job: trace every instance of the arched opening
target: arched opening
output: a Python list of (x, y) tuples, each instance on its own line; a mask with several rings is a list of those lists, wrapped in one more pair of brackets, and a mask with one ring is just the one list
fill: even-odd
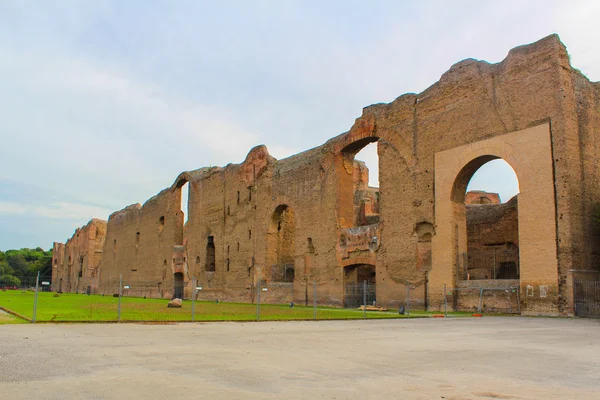
[[(175, 220), (174, 239), (174, 245), (184, 245), (185, 229), (189, 214), (189, 207), (190, 187), (188, 182), (184, 177), (178, 180), (176, 185), (172, 192), (172, 197)], [(159, 228), (159, 232), (163, 229)]]
[(519, 248), (518, 202), (519, 185), (516, 173), (507, 162), (494, 156), (480, 156), (468, 163), (460, 172), (455, 181), (452, 194), (454, 213), (454, 226), (455, 269), (458, 281), (465, 280), (495, 280), (499, 279), (516, 280), (520, 279)]
[(343, 227), (365, 226), (379, 223), (379, 163), (377, 151), (377, 137), (369, 137), (357, 141), (345, 147), (341, 152), (336, 167), (338, 174), (339, 211), (340, 223)]
[(434, 232), (434, 225), (428, 222), (422, 222), (416, 225), (415, 233), (417, 240), (417, 269), (425, 274), (432, 269), (432, 239)]
[(180, 209), (182, 210), (183, 214), (183, 220), (184, 226), (186, 222), (187, 223), (189, 215), (189, 182), (185, 182), (181, 187), (181, 202)]
[(173, 294), (172, 299), (178, 298), (183, 300), (184, 294), (184, 277), (183, 273), (175, 273), (174, 276), (174, 290)]
[(352, 308), (358, 307), (364, 304), (366, 293), (366, 305), (373, 304), (376, 300), (376, 269), (375, 265), (367, 264), (355, 264), (344, 267), (344, 306)]
[(290, 283), (294, 281), (295, 277), (295, 218), (293, 210), (288, 205), (279, 205), (275, 210), (272, 216), (268, 230), (267, 239), (267, 265), (271, 266), (271, 274), (273, 282), (286, 282)]

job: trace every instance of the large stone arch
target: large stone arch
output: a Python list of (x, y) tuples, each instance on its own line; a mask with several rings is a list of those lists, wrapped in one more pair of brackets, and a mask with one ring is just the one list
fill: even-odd
[(466, 245), (466, 235), (460, 231), (461, 224), (455, 212), (456, 205), (464, 201), (464, 193), (470, 177), (480, 166), (493, 159), (502, 158), (513, 168), (519, 180), (519, 233), (521, 272), (521, 298), (524, 313), (533, 313), (539, 311), (547, 313), (557, 313), (556, 309), (537, 310), (536, 303), (552, 304), (547, 297), (558, 296), (557, 261), (556, 209), (550, 128), (548, 122), (540, 125), (436, 153), (435, 158), (435, 214), (436, 234), (432, 239), (432, 269), (430, 275), (429, 304), (435, 308), (442, 307), (444, 295), (443, 288), (445, 283), (450, 289), (457, 284), (454, 268), (458, 249)]

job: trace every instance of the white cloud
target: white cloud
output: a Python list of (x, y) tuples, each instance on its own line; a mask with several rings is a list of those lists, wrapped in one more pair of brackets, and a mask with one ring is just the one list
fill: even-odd
[(84, 204), (67, 202), (58, 202), (45, 205), (26, 205), (14, 202), (0, 202), (0, 214), (9, 215), (17, 215), (30, 214), (47, 218), (60, 219), (65, 219), (85, 221), (95, 218), (98, 218), (106, 220), (112, 211), (102, 207)]
[(27, 210), (27, 208), (20, 204), (12, 202), (0, 202), (0, 214), (9, 214), (7, 215), (24, 214)]
[(112, 211), (101, 207), (90, 205), (65, 202), (59, 202), (46, 205), (32, 207), (31, 211), (40, 216), (48, 218), (83, 220), (87, 221), (93, 218), (98, 218), (106, 220)]

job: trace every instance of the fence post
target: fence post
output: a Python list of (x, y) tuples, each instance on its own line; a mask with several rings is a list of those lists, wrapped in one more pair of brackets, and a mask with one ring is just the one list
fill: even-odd
[(478, 312), (481, 313), (482, 311), (482, 302), (483, 288), (480, 288), (480, 295), (478, 308)]
[(315, 321), (317, 318), (317, 299), (316, 301), (317, 293), (317, 289), (316, 280), (314, 280), (313, 285), (313, 317)]
[(39, 270), (37, 275), (36, 282), (36, 286), (34, 298), (34, 303), (33, 312), (32, 323), (35, 323), (36, 321), (37, 305), (38, 300), (38, 296), (39, 280), (40, 273)]
[(406, 285), (406, 315), (409, 316), (410, 314), (410, 287), (407, 283)]
[(191, 319), (193, 323), (195, 320), (195, 303), (197, 291), (196, 288), (197, 282), (196, 278), (193, 278), (192, 283), (192, 315)]
[(257, 321), (260, 320), (260, 299), (261, 283), (259, 278), (257, 281), (257, 298), (256, 315), (256, 319)]
[(493, 279), (496, 279), (496, 250), (494, 247), (493, 252)]
[(444, 284), (444, 317), (447, 317), (447, 295), (446, 284)]
[(122, 288), (122, 274), (120, 274), (119, 288), (118, 307), (118, 322), (122, 321), (121, 320), (121, 306)]
[(520, 286), (521, 285), (517, 286), (517, 302), (519, 316), (521, 313), (520, 296)]
[(366, 319), (367, 297), (367, 282), (365, 279), (363, 282), (363, 308), (364, 306), (363, 313), (363, 318)]

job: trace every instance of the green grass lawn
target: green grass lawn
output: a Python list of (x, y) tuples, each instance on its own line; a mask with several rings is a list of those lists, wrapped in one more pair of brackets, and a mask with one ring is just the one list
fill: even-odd
[[(54, 298), (54, 293), (42, 292), (38, 296), (37, 322), (82, 321), (117, 321), (118, 299), (112, 296), (88, 295), (64, 293)], [(192, 301), (184, 300), (182, 308), (167, 308), (168, 299), (147, 299), (132, 297), (123, 297), (121, 305), (121, 321), (191, 321)], [(195, 305), (195, 321), (248, 321), (256, 319), (256, 304), (197, 301)], [(313, 307), (299, 306), (260, 304), (260, 320), (298, 320), (313, 319)], [(34, 292), (0, 291), (0, 305), (31, 319), (33, 312)], [(317, 319), (363, 319), (363, 312), (359, 310), (327, 307), (317, 307)], [(394, 310), (386, 312), (367, 312), (367, 319), (393, 318), (407, 318), (400, 315)], [(421, 317), (433, 314), (415, 310), (410, 317)]]
[[(64, 293), (54, 298), (54, 293), (40, 292), (38, 296), (37, 322), (63, 322), (67, 321), (82, 322), (118, 321), (118, 297)], [(122, 297), (121, 306), (121, 321), (191, 321), (192, 301), (184, 300), (182, 308), (167, 308), (168, 299), (146, 299), (134, 297)], [(251, 321), (256, 319), (256, 304), (197, 301), (195, 305), (195, 321)], [(292, 309), (287, 305), (260, 304), (260, 320), (302, 320), (313, 319), (313, 307), (295, 305)], [(0, 306), (29, 318), (33, 315), (34, 292), (15, 291), (0, 291)], [(364, 314), (361, 310), (329, 307), (317, 307), (317, 319), (362, 319)], [(395, 309), (385, 312), (366, 312), (367, 319), (406, 318), (407, 316), (398, 314)], [(430, 317), (435, 312), (411, 311), (410, 317)], [(19, 323), (23, 320), (4, 315), (0, 323)], [(470, 316), (470, 313), (454, 313), (447, 313), (453, 316)]]

